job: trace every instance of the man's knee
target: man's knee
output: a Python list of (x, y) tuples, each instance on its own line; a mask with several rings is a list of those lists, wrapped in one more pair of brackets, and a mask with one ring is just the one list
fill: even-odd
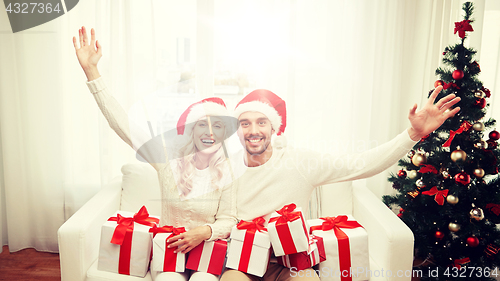
[(246, 274), (240, 271), (231, 269), (227, 269), (222, 275), (220, 281), (231, 281), (235, 280), (240, 281), (252, 281), (252, 278), (251, 278)]

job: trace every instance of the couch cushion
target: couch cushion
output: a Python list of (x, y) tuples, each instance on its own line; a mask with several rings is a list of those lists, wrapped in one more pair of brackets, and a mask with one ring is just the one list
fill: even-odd
[(122, 186), (121, 205), (120, 209), (125, 211), (136, 212), (144, 205), (147, 209), (150, 215), (161, 216), (161, 198), (158, 178), (156, 170), (150, 165), (145, 163), (129, 163), (122, 166)]

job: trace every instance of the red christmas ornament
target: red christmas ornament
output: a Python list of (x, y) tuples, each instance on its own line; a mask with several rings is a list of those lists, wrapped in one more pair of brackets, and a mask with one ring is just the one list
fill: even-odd
[(495, 131), (492, 131), (489, 133), (489, 137), (490, 139), (495, 141), (500, 139), (500, 133), (498, 131), (494, 130)]
[(440, 240), (440, 239), (444, 238), (445, 234), (444, 233), (440, 231), (436, 231), (434, 235), (436, 239)]
[(466, 239), (466, 243), (471, 247), (477, 247), (479, 244), (479, 239), (477, 237), (471, 236), (473, 237), (469, 237)]
[(406, 177), (407, 173), (406, 175), (406, 171), (402, 170), (399, 170), (398, 173), (398, 177), (402, 178)]
[(480, 107), (481, 109), (485, 107), (486, 105), (486, 100), (483, 98), (479, 98), (481, 99), (476, 99), (474, 103), (474, 105)]
[(439, 86), (444, 86), (444, 82), (441, 80), (437, 80), (436, 82), (435, 80), (434, 87), (437, 88)]
[(463, 172), (462, 172), (455, 175), (455, 182), (460, 184), (465, 185), (469, 184), (471, 180), (470, 176), (467, 173)]
[(399, 209), (399, 214), (396, 215), (400, 218), (403, 216), (404, 209), (402, 208)]
[(455, 70), (452, 74), (453, 79), (458, 80), (462, 79), (464, 76), (464, 72), (461, 70), (457, 70), (459, 69)]

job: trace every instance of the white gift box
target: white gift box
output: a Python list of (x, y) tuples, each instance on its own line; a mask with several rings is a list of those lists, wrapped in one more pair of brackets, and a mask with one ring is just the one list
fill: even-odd
[(232, 229), (230, 237), (231, 239), (227, 256), (226, 267), (234, 269), (254, 275), (262, 277), (268, 268), (270, 255), (271, 252), (269, 236), (267, 232), (263, 232), (255, 231), (255, 236), (246, 233), (251, 230), (240, 229), (235, 226)]
[[(172, 272), (185, 272), (186, 254), (179, 252), (170, 256), (171, 260), (167, 260), (167, 262), (165, 265), (165, 254), (167, 249), (167, 245), (166, 241), (171, 234), (172, 233), (157, 233), (153, 239), (153, 256), (151, 264), (151, 270), (156, 271), (165, 272), (163, 271)], [(177, 248), (172, 248), (168, 251), (173, 251)]]
[[(150, 259), (152, 242), (151, 241), (151, 235), (149, 232), (150, 227), (139, 223), (134, 223), (133, 230), (131, 237), (131, 242), (127, 240), (130, 233), (125, 235), (125, 239), (122, 245), (113, 244), (110, 242), (117, 226), (117, 221), (107, 221), (102, 225), (101, 232), (101, 236), (98, 260), (98, 270), (143, 277), (147, 274)], [(135, 213), (123, 211), (119, 211), (114, 214), (114, 218), (119, 214), (124, 217), (133, 217)], [(124, 268), (126, 268), (124, 273)]]
[[(361, 227), (351, 228), (346, 228), (339, 225), (339, 229), (347, 235), (348, 239), (348, 251), (339, 252), (339, 241), (333, 229), (325, 231), (321, 230), (313, 230), (312, 234), (323, 238), (323, 242), (325, 247), (326, 256), (326, 260), (319, 264), (319, 269), (320, 275), (322, 281), (339, 281), (350, 280), (354, 281), (369, 280), (370, 274), (368, 243), (368, 235), (365, 229)], [(310, 227), (321, 226), (325, 220), (319, 219), (307, 220)], [(356, 221), (351, 215), (347, 215), (347, 223)], [(350, 276), (352, 279), (341, 277), (342, 273), (345, 276)], [(343, 267), (341, 270), (341, 258)], [(343, 246), (345, 251), (346, 246)]]
[(297, 218), (291, 221), (287, 221), (286, 219), (279, 219), (282, 215), (275, 211), (271, 216), (269, 223), (267, 227), (273, 250), (276, 257), (293, 254), (301, 252), (308, 251), (309, 245), (309, 241), (308, 228), (302, 213), (301, 208), (295, 208), (295, 204), (291, 204), (284, 207), (282, 210), (288, 207), (289, 210), (294, 210), (290, 213), (295, 214)]
[(227, 241), (223, 240), (216, 240), (214, 241), (205, 241), (201, 243), (190, 251), (187, 259), (186, 268), (202, 272), (210, 273), (216, 275), (220, 275), (222, 271), (226, 255), (227, 249)]

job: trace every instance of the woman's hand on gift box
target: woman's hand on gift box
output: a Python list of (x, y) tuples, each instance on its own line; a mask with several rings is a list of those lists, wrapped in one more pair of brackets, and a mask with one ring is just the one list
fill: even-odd
[(201, 243), (211, 237), (211, 227), (207, 225), (203, 225), (205, 226), (200, 226), (180, 234), (171, 238), (167, 240), (168, 248), (173, 248), (177, 247), (177, 250), (173, 251), (176, 253), (182, 252), (180, 253), (186, 254)]

